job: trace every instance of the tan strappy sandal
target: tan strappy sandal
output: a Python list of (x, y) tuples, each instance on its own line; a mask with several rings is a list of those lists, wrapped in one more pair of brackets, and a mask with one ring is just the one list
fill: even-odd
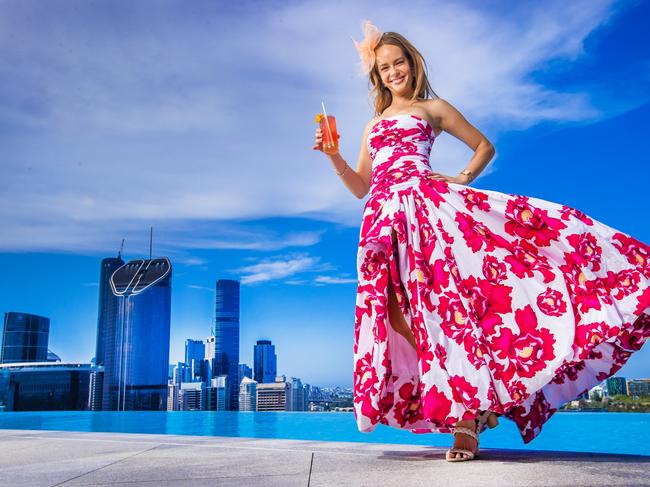
[[(455, 427), (452, 434), (461, 433), (466, 434), (476, 439), (477, 443), (475, 451), (465, 450), (467, 449), (452, 448), (447, 451), (446, 458), (449, 462), (471, 460), (478, 457), (479, 449), (479, 434), (488, 427), (492, 429), (498, 425), (498, 415), (492, 411), (487, 410), (483, 411), (479, 411), (475, 421), (476, 425), (476, 430), (474, 431), (464, 427)], [(466, 455), (470, 458), (458, 457), (460, 456), (449, 457), (449, 453), (461, 453)]]
[[(475, 450), (471, 451), (466, 449), (456, 448), (450, 448), (446, 453), (446, 460), (450, 462), (466, 461), (474, 459), (478, 457), (479, 449), (479, 437), (477, 433), (468, 428), (464, 427), (456, 427), (452, 429), (454, 437), (457, 433), (462, 433), (470, 436), (474, 438), (477, 442)], [(453, 457), (448, 456), (452, 453), (460, 453), (468, 456), (467, 458), (457, 455)], [(478, 426), (478, 420), (477, 423)]]

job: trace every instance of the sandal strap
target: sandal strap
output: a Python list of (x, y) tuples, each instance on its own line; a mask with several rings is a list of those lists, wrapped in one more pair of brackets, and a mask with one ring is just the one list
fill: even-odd
[(453, 430), (453, 434), (460, 433), (466, 434), (474, 438), (478, 442), (479, 439), (477, 434), (473, 431), (468, 428), (464, 427), (455, 427)]
[(475, 455), (475, 452), (466, 449), (456, 448), (451, 448), (446, 452), (449, 453), (460, 453), (467, 454), (473, 456)]

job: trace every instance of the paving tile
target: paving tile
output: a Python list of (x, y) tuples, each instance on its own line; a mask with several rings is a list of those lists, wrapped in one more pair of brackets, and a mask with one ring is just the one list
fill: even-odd
[(650, 457), (645, 456), (483, 449), (478, 460), (451, 464), (444, 460), (445, 448), (370, 443), (261, 439), (252, 438), (44, 431), (0, 430), (0, 487), (45, 486), (129, 486), (133, 485), (182, 486), (347, 487), (487, 486), (534, 486), (573, 487), (600, 485), (623, 486), (650, 486)]

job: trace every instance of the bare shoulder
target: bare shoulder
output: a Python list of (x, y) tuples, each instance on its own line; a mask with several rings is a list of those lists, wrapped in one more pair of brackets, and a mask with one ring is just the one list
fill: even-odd
[(455, 110), (453, 106), (449, 102), (442, 98), (437, 98), (433, 99), (430, 99), (423, 102), (423, 105), (429, 114), (433, 119), (440, 119), (444, 114), (449, 113), (450, 110)]

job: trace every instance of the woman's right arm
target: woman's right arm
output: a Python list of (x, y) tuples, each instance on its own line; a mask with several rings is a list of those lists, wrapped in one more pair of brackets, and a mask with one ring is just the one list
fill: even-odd
[[(367, 150), (367, 146), (366, 142), (369, 130), (372, 125), (372, 121), (366, 125), (364, 132), (356, 170), (351, 167), (346, 167), (347, 163), (341, 156), (339, 152), (333, 155), (326, 154), (330, 159), (337, 173), (344, 173), (339, 176), (349, 191), (359, 199), (362, 199), (369, 192), (372, 167), (372, 160)], [(322, 135), (318, 129), (316, 133), (316, 144), (313, 148), (322, 150)]]

